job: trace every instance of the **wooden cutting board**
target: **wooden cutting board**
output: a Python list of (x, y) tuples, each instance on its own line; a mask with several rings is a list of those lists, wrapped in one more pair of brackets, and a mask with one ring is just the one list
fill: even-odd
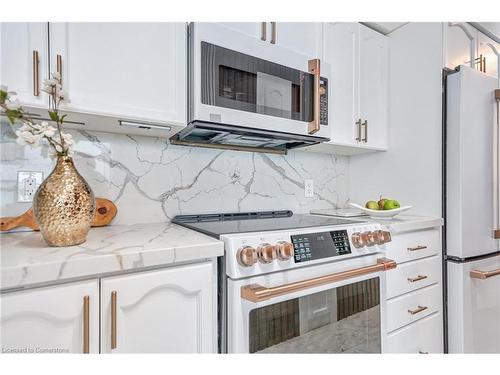
[[(96, 198), (96, 208), (92, 225), (92, 227), (98, 227), (108, 225), (116, 215), (117, 211), (116, 205), (111, 200), (100, 198)], [(21, 227), (27, 227), (35, 230), (39, 230), (39, 226), (35, 218), (32, 207), (30, 209), (20, 216), (14, 217), (8, 217), (0, 218), (0, 231), (6, 231)]]

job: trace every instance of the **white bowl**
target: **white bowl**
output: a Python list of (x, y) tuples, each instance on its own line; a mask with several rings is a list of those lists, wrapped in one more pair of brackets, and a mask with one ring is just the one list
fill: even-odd
[(349, 203), (350, 206), (358, 209), (368, 214), (370, 218), (376, 219), (389, 220), (395, 217), (395, 216), (412, 208), (414, 206), (406, 206), (395, 209), (389, 210), (375, 210), (369, 209), (363, 206), (353, 203)]

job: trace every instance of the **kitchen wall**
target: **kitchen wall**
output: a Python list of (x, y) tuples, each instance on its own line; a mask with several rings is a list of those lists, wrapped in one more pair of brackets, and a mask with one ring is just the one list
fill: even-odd
[[(313, 208), (326, 208), (345, 206), (348, 199), (349, 185), (349, 159), (345, 157), (303, 152), (291, 152), (286, 156), (182, 147), (168, 144), (165, 139), (80, 131), (71, 131), (76, 141), (75, 165), (90, 184), (96, 196), (113, 200), (118, 205), (118, 214), (112, 224), (129, 224), (166, 221), (177, 214), (291, 209), (295, 212), (307, 212)], [(28, 146), (19, 146), (9, 125), (4, 122), (1, 126), (1, 173), (0, 178), (1, 216), (16, 216), (29, 208), (31, 203), (17, 203), (17, 171), (43, 171), (45, 178), (50, 172), (54, 162), (47, 157), (47, 148), (32, 149)], [(314, 179), (315, 198), (304, 198), (304, 179)]]
[(377, 199), (381, 193), (388, 198), (398, 199), (402, 205), (414, 205), (409, 214), (441, 216), (441, 170), (442, 166), (441, 147), (442, 138), (441, 111), (442, 102), (441, 93), (441, 73), (443, 65), (443, 37), (441, 23), (410, 23), (389, 34), (390, 57), (389, 62), (389, 130), (388, 151), (383, 153), (369, 154), (350, 157), (350, 195), (353, 202), (363, 202), (370, 199)]

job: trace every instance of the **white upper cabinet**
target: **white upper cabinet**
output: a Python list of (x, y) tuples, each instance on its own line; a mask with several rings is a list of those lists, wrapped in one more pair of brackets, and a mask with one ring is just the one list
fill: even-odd
[(253, 37), (263, 42), (280, 46), (312, 58), (321, 57), (322, 24), (318, 22), (222, 22), (220, 24), (230, 29)]
[(155, 271), (105, 278), (101, 282), (101, 353), (207, 353), (216, 352), (216, 329), (214, 281), (212, 262), (175, 267)]
[(325, 23), (323, 30), (323, 62), (326, 69), (330, 69), (329, 96), (329, 125), (331, 129), (330, 142), (314, 146), (310, 150), (329, 153), (338, 153), (348, 155), (387, 149), (388, 109), (388, 38), (383, 35), (357, 23)]
[(480, 32), (478, 32), (478, 40), (477, 47), (478, 49), (477, 56), (483, 58), (483, 62), (484, 64), (483, 68), (485, 73), (494, 77), (498, 77), (499, 57), (496, 53), (500, 53), (500, 43), (496, 42), (487, 36)]
[(47, 350), (74, 353), (99, 353), (99, 285), (97, 280), (93, 280), (57, 286), (3, 294), (1, 298), (1, 314), (0, 321), (1, 343), (3, 349), (26, 349), (35, 353)]
[(38, 107), (45, 107), (48, 103), (48, 98), (46, 94), (41, 91), (43, 80), (48, 77), (48, 46), (47, 42), (48, 34), (48, 23), (26, 23), (15, 22), (11, 23), (0, 23), (0, 84), (7, 85), (10, 91), (14, 91), (18, 94), (18, 98), (23, 104)]
[(111, 116), (184, 126), (186, 121), (186, 84), (187, 56), (186, 23), (71, 23), (50, 23), (49, 27), (51, 58), (51, 72), (60, 71), (65, 89), (69, 92), (71, 102), (65, 106), (64, 110)]
[(362, 139), (365, 144), (372, 147), (384, 149), (387, 147), (388, 107), (388, 41), (387, 37), (360, 24), (359, 44), (360, 42), (359, 55), (359, 116), (362, 120)]

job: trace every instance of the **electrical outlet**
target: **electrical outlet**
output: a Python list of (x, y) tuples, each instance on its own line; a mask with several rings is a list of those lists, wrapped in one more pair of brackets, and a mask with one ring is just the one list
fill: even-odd
[(18, 202), (32, 202), (35, 193), (38, 188), (43, 180), (43, 172), (35, 171), (18, 171), (18, 185), (17, 183), (18, 191)]
[(306, 179), (304, 182), (304, 193), (306, 198), (310, 198), (314, 197), (314, 180), (312, 179)]

